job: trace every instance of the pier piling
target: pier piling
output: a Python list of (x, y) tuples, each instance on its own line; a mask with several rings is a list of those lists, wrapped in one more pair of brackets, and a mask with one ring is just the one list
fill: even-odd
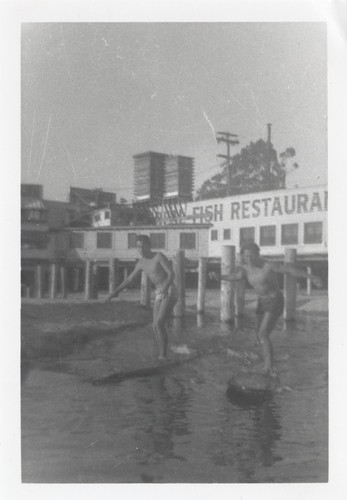
[[(283, 316), (284, 320), (289, 321), (295, 320), (296, 300), (297, 289), (296, 284), (296, 278), (286, 273), (284, 276), (284, 311)], [(296, 259), (296, 249), (289, 248), (285, 250), (285, 266), (295, 265)]]
[(185, 250), (178, 250), (175, 256), (174, 265), (174, 269), (178, 295), (178, 300), (174, 308), (173, 313), (174, 316), (180, 317), (184, 316), (185, 312)]
[[(221, 321), (226, 322), (230, 322), (234, 318), (235, 310), (234, 304), (235, 288), (234, 283), (227, 281), (221, 280), (221, 306), (220, 317)], [(221, 255), (221, 274), (226, 275), (235, 272), (235, 246), (229, 245), (223, 245)]]
[(197, 304), (197, 314), (204, 314), (205, 304), (206, 289), (207, 267), (207, 257), (200, 257), (198, 267), (198, 281)]
[(56, 262), (52, 262), (50, 268), (50, 298), (52, 299), (56, 298), (57, 292), (57, 280), (58, 270), (58, 266)]

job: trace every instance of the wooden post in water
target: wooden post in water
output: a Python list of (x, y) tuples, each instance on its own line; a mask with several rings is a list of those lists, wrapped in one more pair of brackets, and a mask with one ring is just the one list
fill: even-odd
[(56, 298), (57, 292), (57, 282), (58, 270), (58, 266), (56, 262), (52, 262), (51, 264), (50, 277), (50, 298), (52, 299)]
[(197, 314), (204, 314), (205, 304), (206, 287), (207, 269), (207, 257), (200, 257), (198, 267), (198, 282), (197, 305)]
[[(233, 319), (235, 311), (234, 308), (234, 302), (235, 288), (234, 283), (227, 281), (221, 280), (221, 308), (220, 317), (221, 321), (225, 322), (229, 322)], [(221, 274), (226, 275), (235, 272), (235, 246), (227, 245), (222, 245), (221, 262)]]
[(91, 262), (90, 260), (86, 260), (85, 265), (85, 300), (89, 300), (91, 297)]
[[(310, 278), (307, 278), (307, 295), (310, 296), (312, 292), (312, 283)], [(311, 275), (312, 274), (312, 270), (310, 266), (307, 266), (307, 271), (306, 269), (307, 274)]]
[[(296, 302), (297, 287), (296, 286), (296, 278), (288, 274), (284, 274), (284, 309), (283, 318), (287, 321), (295, 320)], [(289, 248), (285, 250), (285, 260), (284, 262), (286, 266), (295, 265), (296, 261), (296, 249)]]
[(244, 316), (245, 296), (246, 285), (244, 279), (236, 281), (235, 282), (235, 316), (240, 317)]
[(178, 250), (175, 256), (174, 263), (175, 280), (177, 287), (178, 296), (178, 300), (175, 306), (173, 311), (173, 315), (177, 317), (183, 317), (185, 313), (185, 250)]
[(109, 261), (109, 294), (113, 293), (115, 289), (118, 282), (119, 263), (118, 259), (112, 257)]
[(79, 266), (73, 268), (73, 292), (75, 293), (79, 291), (80, 279), (81, 270)]
[(35, 279), (36, 283), (35, 282), (36, 294), (37, 298), (41, 299), (43, 294), (43, 289), (42, 291), (43, 285), (42, 265), (43, 264), (38, 264), (36, 267)]
[(91, 286), (90, 284), (91, 290), (91, 299), (97, 299), (98, 297), (98, 266), (97, 262), (93, 261), (91, 263)]
[(67, 292), (66, 273), (66, 268), (65, 264), (62, 264), (60, 267), (60, 276), (61, 290), (61, 294), (63, 298), (66, 298), (67, 296)]
[(140, 302), (142, 306), (143, 306), (150, 307), (151, 291), (150, 281), (144, 272), (142, 272), (141, 277), (141, 297)]

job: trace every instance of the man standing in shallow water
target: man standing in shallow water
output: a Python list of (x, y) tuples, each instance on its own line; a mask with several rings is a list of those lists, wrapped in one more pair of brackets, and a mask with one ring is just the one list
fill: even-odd
[(257, 322), (257, 338), (263, 350), (264, 362), (264, 369), (266, 373), (272, 376), (277, 376), (273, 368), (273, 347), (270, 339), (270, 335), (274, 329), (279, 318), (282, 315), (284, 306), (284, 299), (278, 283), (276, 273), (287, 274), (297, 278), (310, 278), (315, 285), (320, 288), (322, 287), (321, 280), (317, 277), (300, 270), (292, 266), (269, 262), (264, 260), (260, 255), (260, 248), (254, 243), (249, 243), (242, 247), (241, 252), (242, 264), (237, 268), (236, 272), (229, 275), (223, 275), (221, 279), (227, 281), (243, 280), (247, 279), (249, 283), (254, 289), (258, 296), (258, 302), (256, 310)]
[(177, 301), (177, 290), (174, 281), (175, 275), (171, 265), (166, 256), (159, 252), (156, 253), (151, 250), (150, 239), (148, 235), (138, 235), (136, 239), (137, 245), (137, 249), (140, 255), (140, 258), (131, 274), (108, 296), (107, 301), (110, 301), (113, 297), (117, 297), (120, 292), (129, 286), (140, 272), (144, 272), (145, 274), (155, 286), (155, 299), (153, 309), (153, 328), (155, 336), (159, 349), (159, 359), (164, 360), (167, 356), (167, 350), (168, 338), (166, 326), (166, 322), (174, 307)]

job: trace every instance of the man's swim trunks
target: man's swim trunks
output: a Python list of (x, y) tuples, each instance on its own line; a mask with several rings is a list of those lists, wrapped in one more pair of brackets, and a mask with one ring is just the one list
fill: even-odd
[(156, 289), (155, 292), (155, 301), (161, 301), (166, 299), (170, 297), (170, 298), (176, 302), (178, 298), (177, 288), (176, 288), (175, 284), (171, 284), (169, 288), (166, 292), (162, 292), (162, 290), (160, 289)]
[(256, 311), (256, 315), (261, 315), (265, 313), (265, 312), (269, 312), (279, 317), (283, 313), (284, 305), (284, 297), (280, 291), (272, 295), (264, 297), (259, 297), (257, 306)]

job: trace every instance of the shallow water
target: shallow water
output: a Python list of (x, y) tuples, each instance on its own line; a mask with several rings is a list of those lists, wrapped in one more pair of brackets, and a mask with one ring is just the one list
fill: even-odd
[[(237, 398), (226, 392), (233, 362), (225, 354), (225, 342), (236, 351), (241, 348), (255, 351), (253, 344), (254, 332), (248, 327), (240, 334), (225, 326), (222, 345), (219, 336), (222, 325), (210, 320), (200, 320), (199, 324), (185, 323), (185, 331), (211, 338), (216, 348), (184, 365), (157, 376), (127, 380), (115, 385), (93, 386), (86, 376), (81, 376), (81, 362), (88, 363), (94, 375), (106, 359), (112, 359), (117, 341), (110, 339), (93, 341), (61, 360), (60, 364), (33, 365), (24, 378), (22, 392), (22, 482), (124, 483), (149, 482), (169, 483), (176, 482), (202, 483), (271, 482), (313, 482), (328, 481), (328, 387), (327, 375), (328, 349), (327, 318), (301, 314), (295, 326), (284, 332), (281, 323), (273, 337), (277, 370), (280, 374), (280, 387), (260, 402)], [(181, 327), (175, 324), (171, 335), (176, 338)]]

